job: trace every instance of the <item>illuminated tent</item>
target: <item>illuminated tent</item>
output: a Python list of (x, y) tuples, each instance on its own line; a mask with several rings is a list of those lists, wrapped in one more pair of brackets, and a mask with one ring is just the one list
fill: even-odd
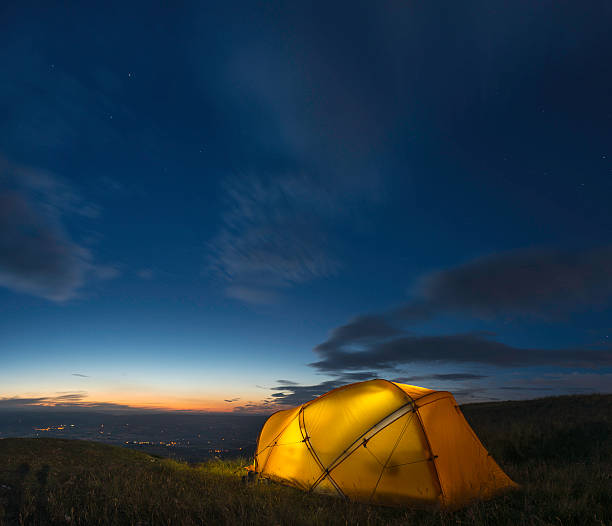
[(476, 498), (486, 498), (516, 485), (499, 467), (483, 446), (465, 419), (451, 393), (377, 379), (348, 385), (331, 391), (296, 408), (280, 411), (270, 416), (259, 435), (254, 464), (250, 469), (260, 475), (304, 490), (335, 494), (355, 500), (387, 505), (409, 505), (438, 504), (447, 508), (456, 508)]

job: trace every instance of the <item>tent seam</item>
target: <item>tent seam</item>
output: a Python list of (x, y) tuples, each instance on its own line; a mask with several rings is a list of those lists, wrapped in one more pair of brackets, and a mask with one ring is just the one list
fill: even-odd
[(426, 442), (428, 448), (431, 456), (431, 459), (433, 463), (434, 469), (440, 490), (440, 495), (445, 502), (446, 498), (442, 484), (440, 475), (436, 461), (437, 455), (434, 454), (432, 447), (420, 414), (415, 404), (415, 413), (416, 415), (424, 435)]
[(298, 413), (299, 419), (299, 427), (305, 444), (311, 455), (322, 471), (321, 476), (311, 485), (310, 492), (323, 480), (327, 477), (342, 498), (347, 498), (343, 491), (340, 488), (333, 478), (332, 478), (328, 468), (326, 468), (320, 460), (314, 449), (310, 443), (307, 431), (305, 427), (304, 412), (305, 407), (302, 407)]

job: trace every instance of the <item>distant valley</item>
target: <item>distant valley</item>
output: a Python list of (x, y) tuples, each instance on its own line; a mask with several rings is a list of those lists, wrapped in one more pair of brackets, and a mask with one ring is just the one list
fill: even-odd
[(198, 462), (213, 458), (227, 458), (252, 455), (259, 431), (267, 416), (165, 412), (113, 414), (108, 413), (43, 410), (15, 411), (0, 411), (0, 438), (22, 437), (27, 438), (45, 437), (90, 440), (137, 449), (147, 453), (190, 462)]

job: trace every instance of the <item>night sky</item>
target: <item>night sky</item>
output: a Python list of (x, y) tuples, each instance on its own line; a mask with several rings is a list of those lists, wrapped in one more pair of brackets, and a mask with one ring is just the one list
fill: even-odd
[(344, 383), (379, 377), (450, 391), (464, 402), (612, 391), (612, 4), (603, 0), (580, 2), (497, 0), (437, 3), (407, 0), (383, 2), (302, 2), (54, 3), (1, 2), (0, 19), (0, 407), (21, 408), (40, 405), (99, 408), (148, 407), (254, 412), (296, 404)]

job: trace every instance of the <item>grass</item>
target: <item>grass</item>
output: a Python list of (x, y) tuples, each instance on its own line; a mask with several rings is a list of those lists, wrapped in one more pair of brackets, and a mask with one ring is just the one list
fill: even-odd
[(54, 439), (0, 439), (0, 525), (223, 525), (300, 525), (304, 524), (375, 525), (409, 524), (414, 525), (612, 525), (612, 394), (538, 399), (533, 401), (474, 404), (464, 407), (464, 413), (493, 456), (513, 479), (521, 484), (522, 489), (486, 502), (479, 502), (459, 511), (395, 509), (370, 506), (303, 492), (273, 483), (244, 484), (242, 467), (249, 460), (214, 461), (193, 465), (153, 457), (136, 451), (91, 442)]

